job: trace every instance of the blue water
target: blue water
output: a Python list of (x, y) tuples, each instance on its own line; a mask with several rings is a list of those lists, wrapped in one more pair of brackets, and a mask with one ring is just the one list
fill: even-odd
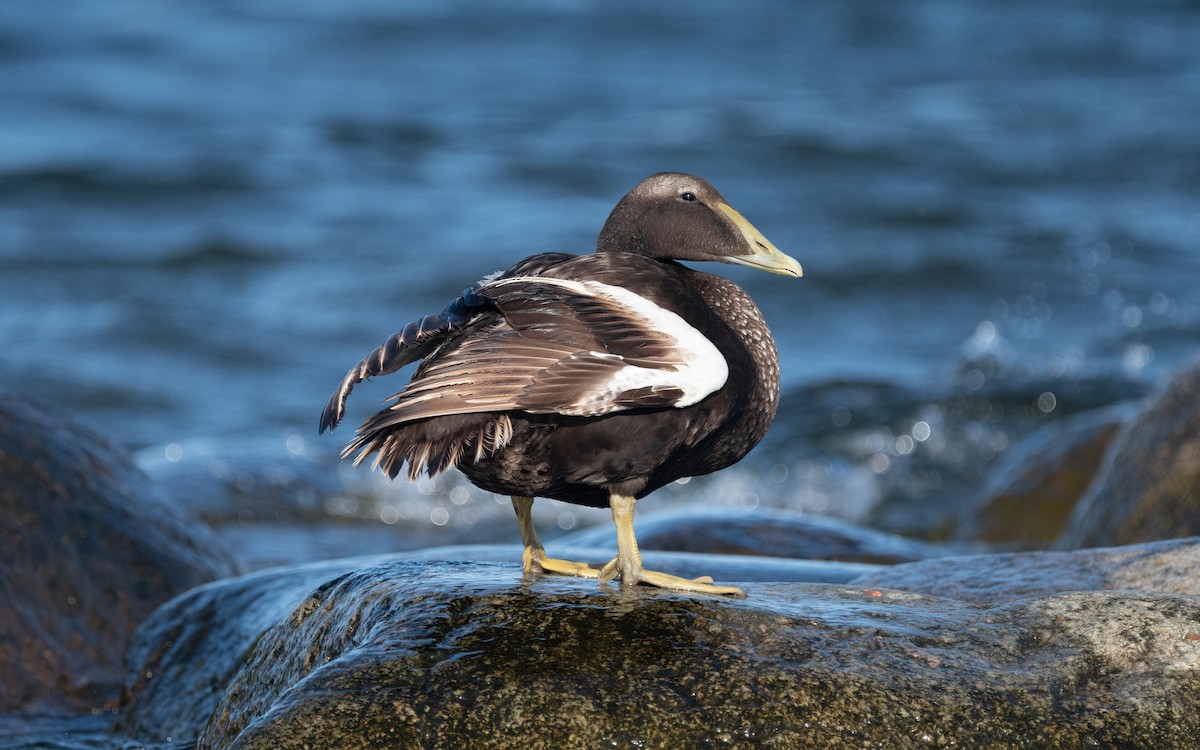
[[(723, 477), (665, 489), (662, 503), (703, 501), (796, 508), (838, 514), (918, 533), (940, 525), (1013, 442), (1045, 422), (1143, 395), (1197, 352), (1200, 309), (1200, 6), (1188, 2), (827, 1), (658, 4), (627, 2), (348, 2), (7, 0), (0, 13), (0, 387), (35, 394), (79, 413), (164, 475), (194, 459), (209, 474), (250, 494), (297, 479), (293, 462), (283, 479), (255, 466), (310, 459), (297, 510), (469, 530), (502, 506), (450, 479), (443, 485), (371, 490), (371, 502), (355, 499), (329, 457), (349, 431), (318, 438), (314, 430), (323, 402), (349, 366), (405, 322), (437, 310), (473, 280), (535, 251), (588, 251), (611, 205), (645, 175), (665, 169), (705, 176), (767, 236), (806, 267), (799, 282), (725, 266), (714, 268), (748, 287), (771, 322), (783, 357), (784, 411), (762, 450)], [(361, 418), (400, 384), (383, 382), (355, 392), (350, 419)], [(563, 530), (578, 523), (572, 509), (553, 509)]]

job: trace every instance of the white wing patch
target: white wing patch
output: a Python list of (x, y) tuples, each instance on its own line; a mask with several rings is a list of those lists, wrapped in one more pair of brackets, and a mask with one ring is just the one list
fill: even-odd
[[(510, 283), (531, 283), (562, 288), (576, 294), (606, 299), (643, 321), (646, 327), (674, 339), (673, 358), (657, 367), (629, 363), (616, 371), (603, 387), (592, 392), (569, 409), (559, 409), (558, 413), (580, 416), (594, 416), (627, 408), (613, 403), (622, 393), (647, 388), (658, 390), (677, 389), (683, 393), (672, 405), (678, 408), (693, 405), (723, 387), (728, 377), (728, 363), (714, 344), (677, 314), (625, 288), (594, 281), (579, 281), (542, 277), (513, 277), (490, 282), (489, 286), (500, 286)], [(614, 361), (627, 361), (625, 357), (605, 352), (578, 352), (572, 357), (584, 357)]]

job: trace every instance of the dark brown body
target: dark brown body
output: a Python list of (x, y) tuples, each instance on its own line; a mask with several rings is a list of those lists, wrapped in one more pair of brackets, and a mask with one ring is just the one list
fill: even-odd
[[(584, 505), (607, 507), (611, 493), (640, 497), (679, 478), (711, 473), (737, 462), (760, 441), (775, 416), (780, 388), (777, 350), (760, 312), (742, 288), (721, 277), (695, 271), (674, 262), (654, 260), (623, 253), (598, 253), (590, 256), (536, 255), (513, 267), (522, 274), (593, 280), (624, 287), (678, 314), (711, 341), (725, 358), (730, 372), (723, 387), (692, 406), (626, 410), (595, 417), (505, 412), (513, 433), (504, 446), (476, 460), (468, 449), (456, 464), (475, 485), (495, 493), (547, 497)], [(443, 445), (471, 440), (500, 415), (468, 414), (437, 417), (391, 426), (386, 410), (367, 422), (358, 444), (383, 446)], [(473, 340), (502, 322), (499, 311), (484, 312), (426, 356), (414, 380), (445, 351), (469, 351)]]

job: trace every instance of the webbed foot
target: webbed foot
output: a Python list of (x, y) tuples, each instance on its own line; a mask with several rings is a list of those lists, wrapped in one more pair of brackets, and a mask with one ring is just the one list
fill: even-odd
[(692, 580), (644, 568), (632, 524), (635, 498), (613, 494), (610, 499), (618, 541), (618, 555), (600, 569), (598, 579), (602, 582), (612, 581), (619, 576), (623, 585), (631, 586), (641, 583), (679, 592), (745, 597), (746, 593), (737, 587), (714, 585), (712, 577), (704, 576)]
[(532, 519), (531, 510), (534, 498), (525, 496), (512, 496), (512, 502), (520, 527), (524, 546), (523, 559), (523, 570), (526, 575), (541, 574), (545, 573), (590, 578), (598, 578), (600, 571), (589, 564), (549, 557), (538, 537)]
[(587, 563), (573, 561), (548, 557), (544, 548), (540, 546), (526, 546), (523, 555), (524, 573), (528, 575), (539, 573), (545, 573), (590, 578), (598, 578), (601, 571)]

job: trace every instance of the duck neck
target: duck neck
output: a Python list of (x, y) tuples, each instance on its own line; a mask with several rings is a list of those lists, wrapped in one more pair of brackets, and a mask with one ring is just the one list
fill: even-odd
[(635, 202), (627, 194), (617, 205), (610, 214), (601, 230), (597, 240), (597, 253), (622, 252), (629, 252), (643, 255), (646, 248), (644, 238), (637, 228), (638, 218)]

